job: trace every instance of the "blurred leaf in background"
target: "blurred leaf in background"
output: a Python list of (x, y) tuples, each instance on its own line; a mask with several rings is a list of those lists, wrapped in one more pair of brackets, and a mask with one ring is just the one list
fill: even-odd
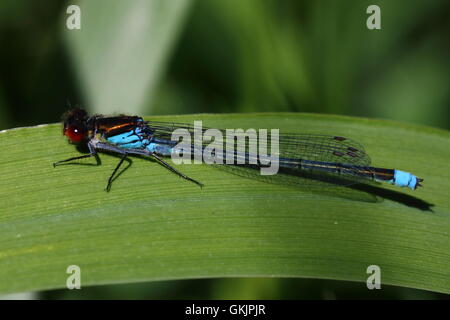
[(2, 59), (0, 81), (4, 104), (0, 113), (11, 119), (3, 127), (56, 121), (67, 107), (67, 101), (102, 113), (119, 112), (146, 114), (166, 114), (204, 112), (281, 111), (299, 111), (380, 117), (450, 128), (449, 93), (449, 62), (450, 4), (446, 0), (378, 2), (381, 7), (382, 30), (366, 29), (367, 7), (372, 2), (355, 0), (281, 1), (268, 0), (226, 1), (159, 0), (107, 1), (79, 1), (82, 12), (82, 30), (68, 31), (65, 26), (67, 3), (50, 0), (43, 6), (31, 1), (4, 0), (0, 5), (0, 37)]
[(77, 4), (82, 8), (82, 28), (78, 31), (64, 30), (64, 35), (68, 41), (68, 46), (89, 106), (93, 110), (100, 113), (123, 112), (138, 114), (142, 112), (147, 102), (152, 100), (155, 87), (164, 71), (164, 67), (170, 55), (170, 50), (180, 27), (183, 25), (184, 17), (191, 1), (187, 0), (166, 1), (162, 0), (135, 0), (131, 1), (115, 0), (97, 0), (95, 1), (81, 1)]
[(325, 299), (329, 300), (340, 299), (448, 299), (448, 295), (420, 290), (385, 285), (381, 290), (367, 290), (365, 284), (360, 283), (330, 280), (309, 279), (247, 278), (224, 278), (222, 279), (204, 279), (192, 280), (160, 281), (145, 283), (127, 284), (87, 287), (82, 290), (54, 290), (41, 293), (41, 298), (46, 299), (236, 299), (240, 300), (245, 299)]
[(226, 112), (259, 111), (299, 111), (342, 114), (387, 118), (450, 128), (449, 101), (449, 63), (450, 4), (444, 0), (379, 2), (382, 14), (382, 30), (368, 30), (365, 25), (367, 17), (366, 9), (372, 1), (271, 1), (197, 1), (194, 6), (166, 75), (147, 113)]
[(67, 100), (83, 103), (83, 99), (72, 71), (72, 66), (67, 57), (67, 53), (60, 37), (61, 28), (60, 21), (61, 14), (65, 12), (65, 3), (60, 1), (46, 1), (44, 6), (43, 2), (20, 0), (22, 1), (6, 0), (0, 3), (0, 40), (1, 54), (0, 73), (0, 95), (4, 104), (0, 104), (0, 116), (7, 116), (9, 121), (0, 121), (2, 128), (28, 125), (58, 121), (62, 112), (67, 108)]

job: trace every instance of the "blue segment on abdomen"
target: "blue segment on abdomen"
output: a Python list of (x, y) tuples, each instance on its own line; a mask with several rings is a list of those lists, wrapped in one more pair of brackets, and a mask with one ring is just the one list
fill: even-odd
[(394, 170), (394, 179), (390, 182), (398, 186), (403, 187), (407, 186), (413, 190), (414, 190), (417, 184), (417, 177), (410, 173), (399, 170)]
[(173, 148), (171, 145), (152, 142), (146, 146), (146, 149), (150, 151), (151, 152), (159, 154), (165, 156), (170, 156), (172, 152)]

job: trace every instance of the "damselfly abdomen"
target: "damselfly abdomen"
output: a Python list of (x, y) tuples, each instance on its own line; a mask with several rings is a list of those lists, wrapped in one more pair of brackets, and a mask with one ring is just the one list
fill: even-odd
[[(394, 169), (377, 168), (370, 166), (370, 159), (361, 145), (350, 139), (340, 136), (290, 133), (279, 133), (277, 141), (279, 148), (277, 155), (277, 166), (279, 166), (280, 176), (287, 176), (292, 181), (303, 181), (307, 179), (323, 181), (332, 185), (347, 185), (369, 181), (386, 182), (401, 187), (408, 187), (413, 190), (417, 188), (423, 180), (410, 173)], [(130, 155), (134, 155), (152, 158), (168, 169), (181, 177), (203, 187), (203, 184), (185, 175), (166, 162), (163, 158), (173, 156), (179, 152), (179, 141), (173, 138), (173, 133), (179, 129), (189, 134), (195, 134), (195, 127), (185, 124), (145, 121), (141, 117), (124, 115), (109, 117), (98, 115), (88, 116), (87, 112), (81, 109), (75, 109), (66, 113), (63, 117), (63, 134), (68, 137), (71, 143), (86, 145), (89, 150), (89, 154), (71, 158), (54, 163), (54, 166), (71, 161), (91, 157), (98, 157), (96, 152), (109, 152), (121, 155), (121, 159), (108, 180), (106, 191), (110, 190), (113, 179), (125, 159)], [(223, 161), (225, 167), (229, 165), (238, 168), (244, 168), (259, 175), (258, 170), (263, 167), (261, 156), (247, 147), (243, 151), (236, 149), (233, 141), (232, 163)], [(193, 142), (183, 147), (183, 152), (188, 152), (194, 157), (206, 150), (207, 144), (203, 142), (199, 147)], [(230, 152), (223, 143), (223, 152), (215, 146), (214, 153), (216, 160), (226, 160), (224, 155), (222, 159), (216, 155)], [(255, 143), (261, 145), (261, 142), (254, 141), (250, 138), (249, 144)], [(205, 127), (201, 132), (208, 132)]]

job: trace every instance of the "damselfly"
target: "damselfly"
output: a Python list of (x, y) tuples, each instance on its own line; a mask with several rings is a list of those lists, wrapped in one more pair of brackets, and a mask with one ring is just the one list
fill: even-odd
[[(410, 173), (399, 170), (371, 167), (369, 157), (362, 146), (353, 140), (341, 136), (308, 134), (280, 133), (279, 138), (279, 154), (278, 161), (281, 179), (288, 177), (287, 181), (293, 181), (303, 184), (308, 180), (314, 180), (323, 182), (333, 185), (348, 185), (369, 181), (386, 182), (401, 187), (408, 187), (413, 190), (417, 188), (423, 180)], [(101, 115), (88, 116), (87, 112), (81, 109), (75, 109), (66, 113), (63, 117), (63, 134), (68, 137), (70, 143), (86, 145), (90, 153), (85, 155), (74, 157), (54, 163), (54, 167), (67, 162), (95, 156), (99, 164), (97, 152), (106, 152), (119, 154), (121, 158), (108, 180), (106, 191), (110, 190), (112, 182), (120, 167), (128, 156), (133, 155), (151, 158), (179, 176), (202, 187), (203, 184), (185, 175), (164, 160), (175, 152), (178, 141), (172, 139), (173, 132), (177, 129), (182, 129), (192, 134), (195, 129), (191, 125), (150, 121), (144, 121), (142, 117), (124, 115), (109, 117)], [(234, 160), (244, 160), (240, 164), (236, 163), (231, 166), (259, 175), (257, 171), (262, 166), (260, 156), (245, 149), (244, 152), (233, 151)], [(196, 148), (193, 143), (187, 148), (195, 154)], [(204, 151), (205, 145), (201, 145), (200, 152)]]

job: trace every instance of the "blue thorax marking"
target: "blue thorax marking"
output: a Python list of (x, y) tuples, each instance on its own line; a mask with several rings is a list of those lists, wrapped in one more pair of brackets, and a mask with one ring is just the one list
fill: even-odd
[(107, 138), (107, 141), (118, 146), (122, 148), (143, 148), (147, 145), (149, 144), (149, 140), (138, 134), (141, 133), (141, 129), (139, 128), (134, 129), (134, 130), (120, 134), (110, 137)]
[(116, 145), (122, 148), (131, 149), (146, 149), (152, 152), (163, 155), (170, 155), (174, 146), (178, 143), (177, 142), (168, 140), (154, 138), (154, 137), (147, 138), (148, 135), (143, 135), (143, 130), (137, 128), (133, 130), (107, 138), (107, 141), (112, 144)]

